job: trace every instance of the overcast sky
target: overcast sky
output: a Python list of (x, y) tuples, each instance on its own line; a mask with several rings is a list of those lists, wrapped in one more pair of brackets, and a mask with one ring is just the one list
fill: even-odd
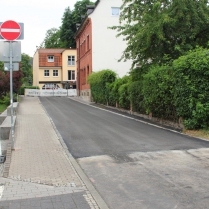
[(65, 9), (69, 6), (71, 10), (74, 9), (74, 5), (77, 0), (56, 0), (58, 1), (47, 0), (1, 0), (0, 7), (0, 22), (4, 22), (8, 20), (11, 20), (24, 23), (24, 40), (21, 41), (21, 52), (27, 54), (32, 57), (36, 50), (36, 46), (39, 46), (44, 39), (47, 30), (53, 28), (53, 27), (58, 28), (61, 26), (61, 19), (64, 13)]

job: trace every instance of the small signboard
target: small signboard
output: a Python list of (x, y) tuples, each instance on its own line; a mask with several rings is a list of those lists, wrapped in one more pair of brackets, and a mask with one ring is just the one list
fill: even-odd
[[(9, 42), (3, 41), (5, 42), (1, 42), (0, 40), (0, 61), (5, 62), (10, 62), (10, 51)], [(15, 62), (20, 62), (21, 60), (21, 42), (17, 41), (16, 41), (12, 43), (12, 61)]]
[[(12, 71), (19, 71), (19, 63), (13, 63), (12, 66)], [(4, 63), (4, 71), (10, 71), (10, 64), (8, 63)]]

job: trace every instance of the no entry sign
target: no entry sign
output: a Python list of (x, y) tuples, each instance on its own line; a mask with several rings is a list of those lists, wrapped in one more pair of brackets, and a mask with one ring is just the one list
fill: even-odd
[(0, 26), (0, 35), (5, 39), (9, 41), (12, 41), (17, 39), (21, 34), (21, 29), (20, 25), (16, 22), (11, 20), (10, 20), (3, 22)]

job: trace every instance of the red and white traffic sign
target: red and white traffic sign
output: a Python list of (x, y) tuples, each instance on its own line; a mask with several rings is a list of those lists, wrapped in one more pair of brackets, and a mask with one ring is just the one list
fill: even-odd
[(16, 22), (11, 20), (10, 20), (3, 22), (0, 26), (0, 35), (5, 39), (9, 41), (12, 41), (17, 39), (21, 34), (21, 29), (20, 25)]

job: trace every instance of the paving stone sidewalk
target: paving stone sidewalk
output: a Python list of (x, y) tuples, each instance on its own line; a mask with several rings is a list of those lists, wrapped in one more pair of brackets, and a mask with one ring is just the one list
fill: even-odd
[(52, 122), (45, 111), (37, 97), (23, 97), (19, 105), (15, 128), (15, 140), (14, 149), (12, 153), (11, 161), (8, 178), (0, 177), (0, 209), (22, 208), (33, 209), (37, 208), (46, 209), (78, 209), (98, 209), (99, 207), (84, 183), (73, 166), (66, 150), (62, 145), (60, 137), (55, 128)]

